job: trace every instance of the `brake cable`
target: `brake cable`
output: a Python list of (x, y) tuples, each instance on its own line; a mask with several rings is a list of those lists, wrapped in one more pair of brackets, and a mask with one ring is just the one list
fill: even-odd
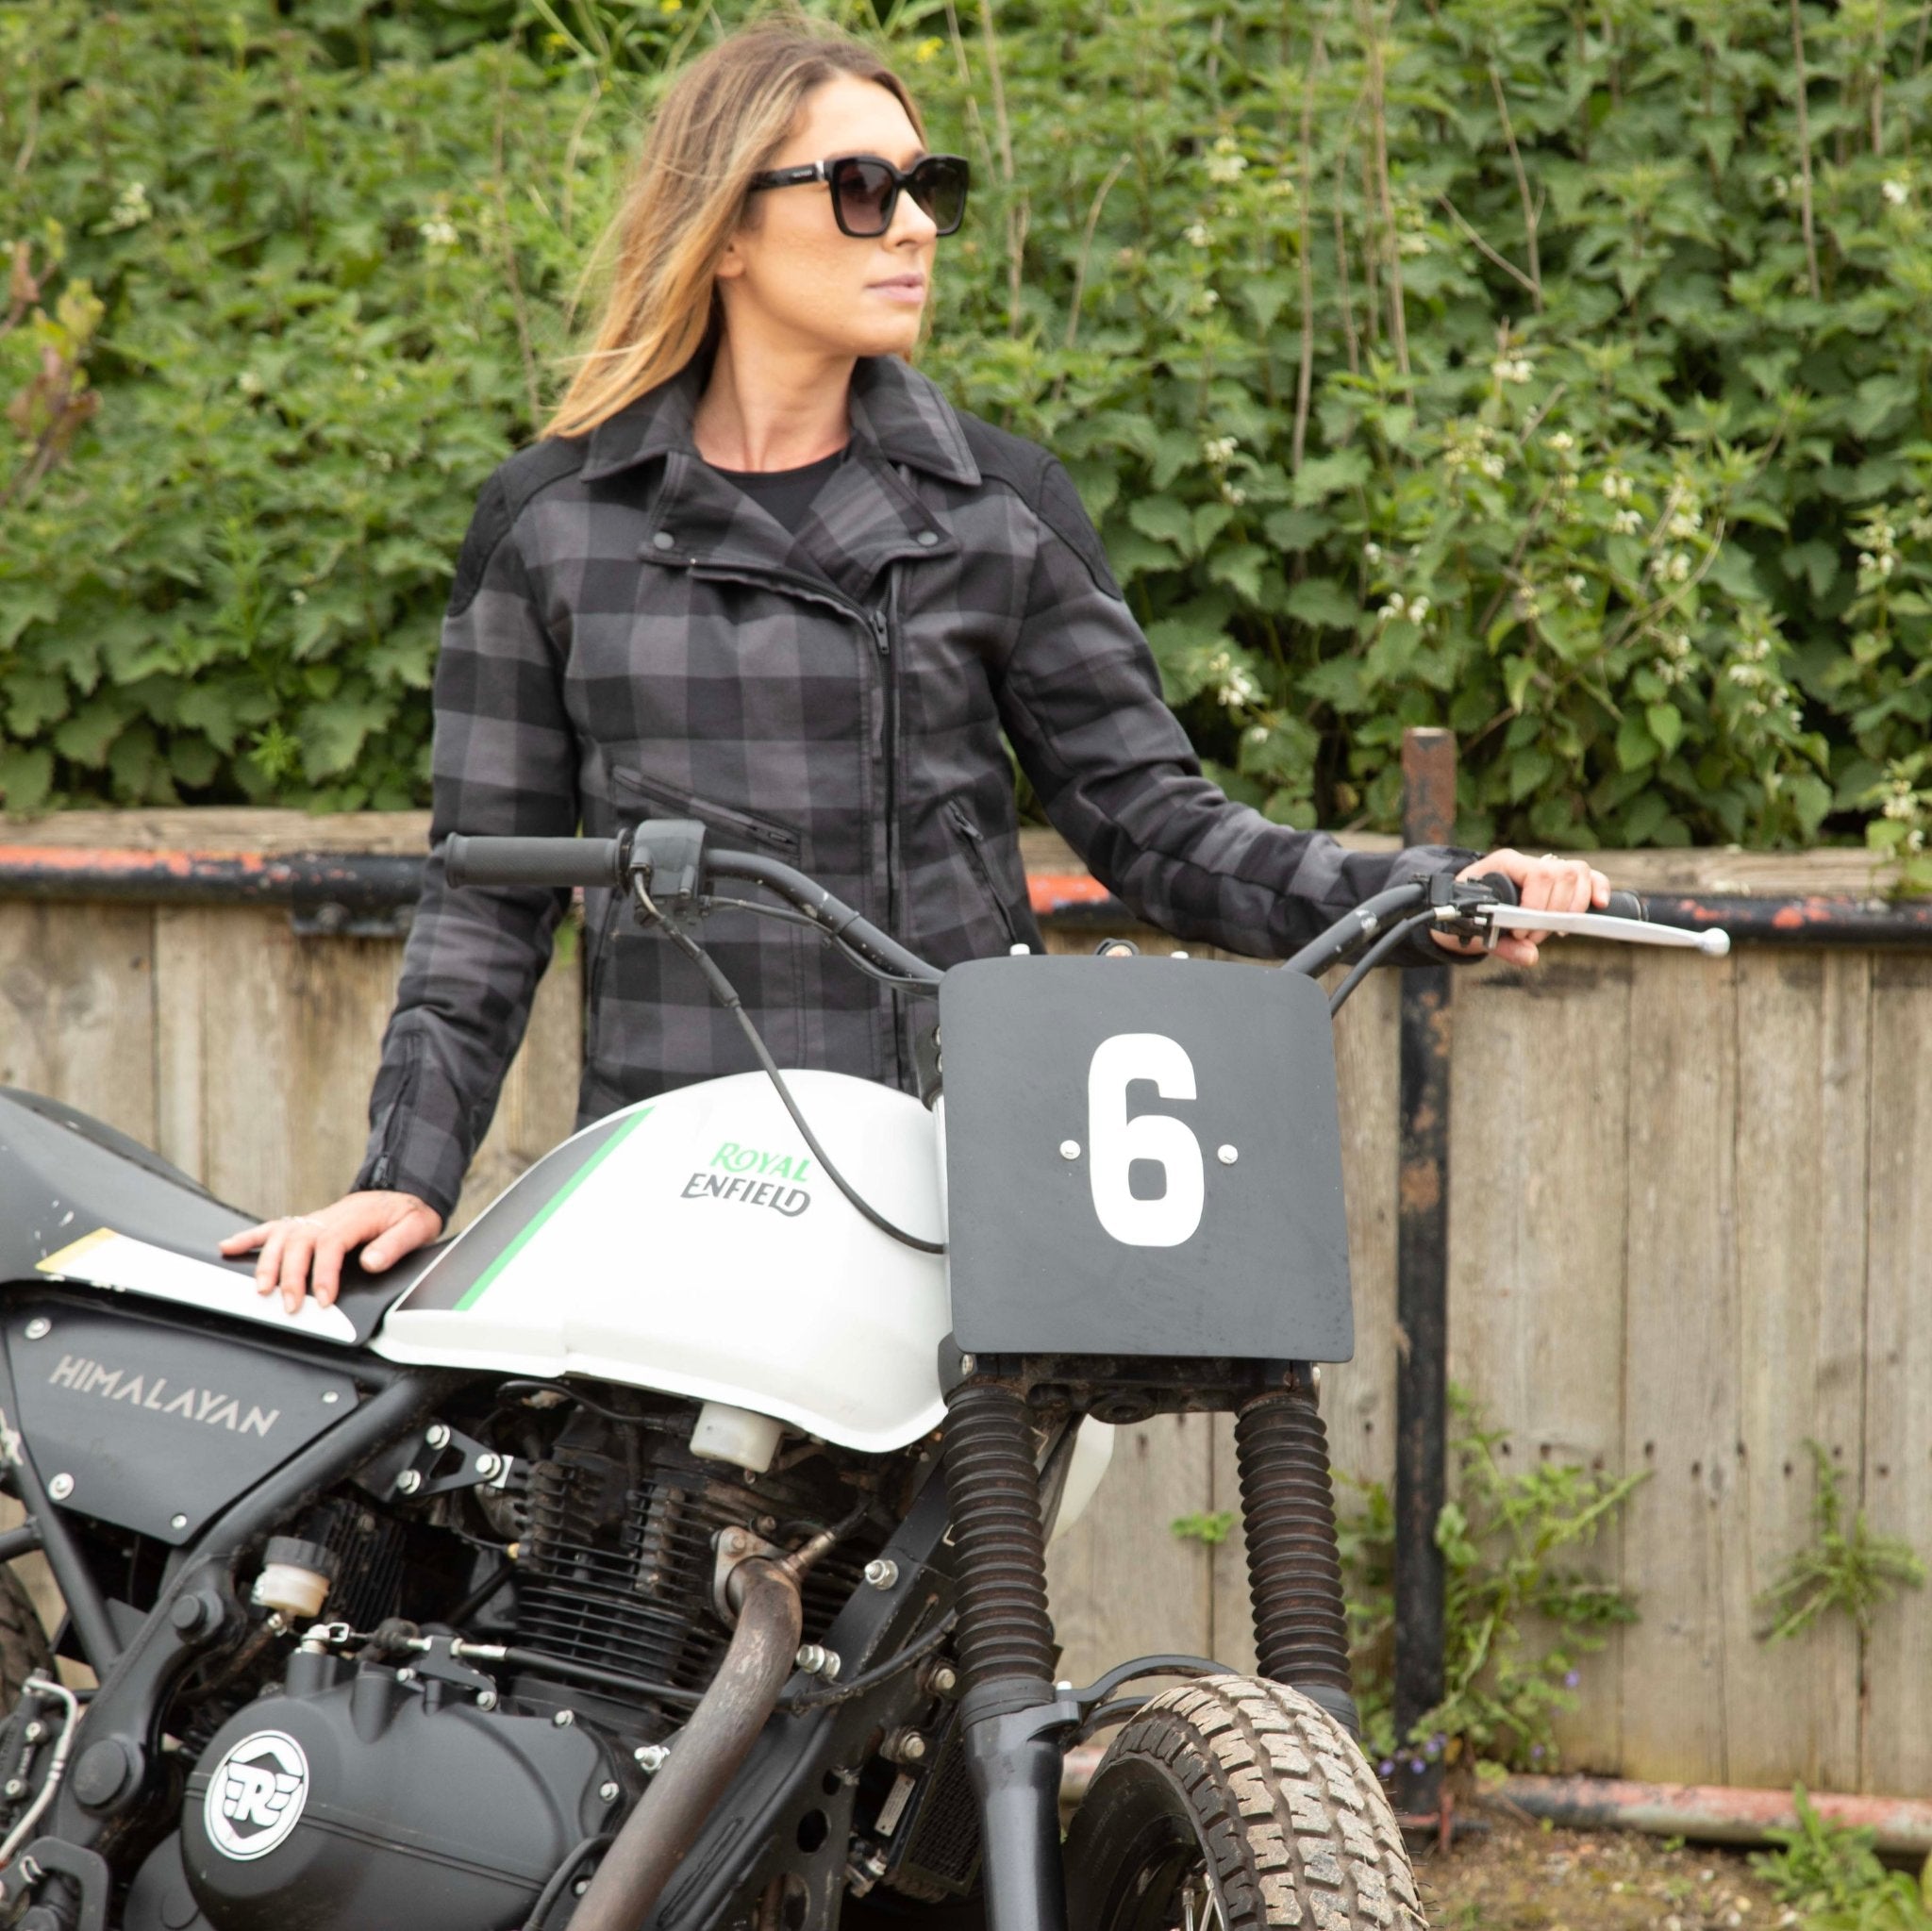
[(945, 1243), (927, 1240), (896, 1225), (860, 1195), (829, 1157), (803, 1115), (782, 1074), (732, 983), (704, 947), (662, 913), (651, 899), (642, 877), (634, 877), (634, 890), (649, 922), (655, 924), (695, 964), (714, 996), (735, 1020), (811, 1154), (847, 1201), (868, 1222), (893, 1240), (916, 1251), (941, 1257), (947, 1251)]

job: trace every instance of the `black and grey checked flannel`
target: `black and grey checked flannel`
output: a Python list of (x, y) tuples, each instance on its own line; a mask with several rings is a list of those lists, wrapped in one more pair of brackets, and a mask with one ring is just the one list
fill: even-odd
[[(541, 442), (507, 462), (486, 487), (459, 562), (436, 676), (431, 853), (372, 1102), (371, 1147), (357, 1185), (407, 1190), (447, 1215), (491, 1117), (567, 898), (554, 890), (447, 889), (439, 854), (448, 833), (608, 836), (644, 816), (697, 816), (727, 841), (781, 856), (941, 965), (1037, 941), (1018, 845), (1008, 740), (1052, 821), (1100, 878), (1146, 921), (1181, 937), (1259, 956), (1283, 956), (1375, 890), (1468, 859), (1442, 847), (1371, 857), (1266, 821), (1205, 780), (1066, 471), (1047, 452), (953, 408), (930, 381), (893, 357), (859, 361), (851, 391), (852, 447), (794, 537), (696, 455), (690, 426), (706, 371), (698, 361), (584, 438)], [(613, 893), (587, 894), (586, 1050), (579, 1119), (754, 1063), (742, 1037), (681, 953), (622, 918)], [(781, 1063), (911, 1084), (910, 1013), (804, 930), (728, 910), (708, 920), (705, 939)]]

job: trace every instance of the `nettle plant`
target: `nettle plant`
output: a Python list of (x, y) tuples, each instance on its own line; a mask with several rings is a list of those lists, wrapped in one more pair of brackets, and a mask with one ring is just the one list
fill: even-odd
[[(1681, 0), (813, 0), (808, 9), (878, 40), (925, 103), (935, 142), (974, 159), (974, 210), (943, 253), (925, 367), (958, 401), (1054, 447), (1072, 467), (1194, 740), (1224, 785), (1280, 821), (1394, 826), (1402, 726), (1446, 723), (1462, 741), (1461, 837), (1569, 844), (1859, 839), (1932, 885), (1932, 608), (1928, 96), (1924, 8)], [(689, 54), (756, 10), (746, 0), (167, 0), (117, 14), (74, 0), (0, 17), (0, 238), (32, 244), (35, 283), (0, 351), (21, 463), (0, 469), (0, 781), (7, 802), (249, 797), (340, 806), (420, 799), (437, 618), (471, 500), (491, 466), (539, 422), (567, 335), (563, 306), (656, 90)], [(81, 284), (102, 314), (70, 359), (93, 411), (42, 462), (47, 391), (37, 332)]]

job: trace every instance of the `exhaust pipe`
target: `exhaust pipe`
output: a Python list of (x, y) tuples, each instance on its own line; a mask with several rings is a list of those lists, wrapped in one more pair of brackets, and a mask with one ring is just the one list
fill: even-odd
[(724, 1661), (643, 1796), (624, 1823), (570, 1921), (571, 1931), (640, 1931), (776, 1706), (777, 1696), (795, 1667), (802, 1631), (801, 1573), (832, 1540), (824, 1535), (785, 1561), (747, 1558), (732, 1572), (728, 1588), (737, 1604), (738, 1621)]

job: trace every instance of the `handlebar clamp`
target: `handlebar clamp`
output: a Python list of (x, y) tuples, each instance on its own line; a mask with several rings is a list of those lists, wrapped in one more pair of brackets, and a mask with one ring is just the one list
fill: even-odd
[(639, 824), (630, 841), (626, 868), (638, 903), (641, 923), (670, 922), (696, 912), (706, 878), (706, 824), (691, 819), (652, 819)]

